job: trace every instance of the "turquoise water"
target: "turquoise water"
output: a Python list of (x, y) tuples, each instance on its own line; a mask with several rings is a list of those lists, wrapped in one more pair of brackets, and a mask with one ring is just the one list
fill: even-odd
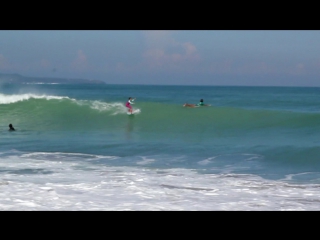
[[(320, 174), (320, 110), (320, 88), (198, 86), (92, 85), (34, 84), (30, 85), (2, 85), (0, 89), (0, 187), (3, 193), (0, 197), (0, 210), (29, 210), (171, 210), (304, 210), (317, 209), (317, 204), (312, 202), (319, 200)], [(136, 97), (134, 108), (141, 112), (130, 117), (124, 105), (128, 97)], [(211, 107), (184, 108), (183, 103), (198, 103), (201, 98)], [(10, 122), (17, 129), (13, 132), (7, 131)], [(34, 192), (34, 196), (27, 196), (23, 193), (28, 190)], [(302, 203), (296, 196), (303, 198), (308, 203)], [(50, 198), (61, 199), (51, 203)], [(47, 197), (48, 191), (54, 195)], [(17, 199), (24, 204), (16, 204)], [(283, 201), (279, 203), (280, 194)]]

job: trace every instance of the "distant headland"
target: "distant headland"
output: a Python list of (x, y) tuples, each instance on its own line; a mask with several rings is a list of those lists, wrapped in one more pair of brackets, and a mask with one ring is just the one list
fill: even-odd
[(99, 80), (80, 79), (64, 78), (58, 78), (38, 77), (27, 77), (17, 74), (4, 74), (0, 73), (0, 83), (13, 83), (38, 84), (106, 84), (106, 82)]

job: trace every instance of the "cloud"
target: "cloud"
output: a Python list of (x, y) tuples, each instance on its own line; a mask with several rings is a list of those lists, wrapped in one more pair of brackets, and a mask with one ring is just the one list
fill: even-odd
[(116, 64), (115, 71), (121, 72), (126, 70), (127, 69), (124, 64), (124, 63), (119, 62)]
[(83, 71), (87, 69), (88, 65), (87, 57), (86, 56), (82, 50), (78, 50), (76, 59), (71, 63), (71, 68), (74, 70), (79, 71)]
[(271, 73), (275, 71), (275, 69), (271, 69), (273, 68), (265, 62), (262, 62), (258, 61), (256, 62), (249, 62), (242, 64), (235, 69), (235, 72), (238, 74), (246, 74), (244, 75), (253, 74), (267, 74)]
[(229, 60), (226, 60), (222, 61), (212, 62), (209, 67), (209, 72), (212, 73), (216, 73), (220, 74), (223, 73), (227, 73), (231, 71), (233, 66), (233, 61)]
[(170, 37), (171, 31), (157, 30), (151, 30), (149, 31), (144, 31), (143, 33), (145, 40), (146, 46), (148, 49), (152, 49), (157, 48), (163, 49), (170, 45), (174, 43), (174, 40)]
[(299, 63), (297, 64), (296, 64), (290, 72), (290, 74), (295, 75), (299, 75), (305, 73), (305, 65), (303, 63)]
[(40, 66), (44, 68), (51, 68), (51, 64), (48, 60), (44, 59), (43, 58), (40, 62)]
[(198, 63), (201, 59), (199, 54), (198, 54), (196, 46), (189, 42), (178, 42), (171, 37), (171, 33), (175, 31), (145, 31), (144, 34), (146, 42), (146, 49), (143, 56), (149, 69), (176, 70), (189, 70), (193, 68), (194, 64)]
[(7, 70), (11, 68), (11, 67), (7, 59), (1, 54), (0, 55), (0, 69), (3, 70)]
[(188, 56), (193, 56), (194, 54), (197, 55), (196, 51), (197, 51), (195, 46), (188, 42), (182, 44), (185, 49), (187, 57)]
[[(297, 75), (306, 74), (306, 65), (302, 63), (299, 63), (295, 65), (282, 65), (276, 62), (271, 62), (273, 63), (262, 61), (237, 61), (229, 59), (222, 60), (213, 62), (209, 65), (209, 72), (212, 74), (230, 74), (235, 75), (233, 74), (240, 75), (264, 75), (271, 74), (275, 75), (276, 74)], [(205, 70), (205, 67), (202, 69)]]

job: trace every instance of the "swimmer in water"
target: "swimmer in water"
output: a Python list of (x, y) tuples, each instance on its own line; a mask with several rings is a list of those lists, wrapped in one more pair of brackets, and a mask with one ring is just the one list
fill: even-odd
[(9, 125), (9, 131), (15, 131), (15, 129), (11, 123)]

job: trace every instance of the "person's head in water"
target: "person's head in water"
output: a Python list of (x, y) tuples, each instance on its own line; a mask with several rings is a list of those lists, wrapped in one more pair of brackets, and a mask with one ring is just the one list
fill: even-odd
[(200, 102), (203, 102), (205, 100), (201, 99), (200, 98)]
[(15, 130), (12, 124), (10, 122), (9, 127), (10, 132), (11, 131), (14, 131)]

